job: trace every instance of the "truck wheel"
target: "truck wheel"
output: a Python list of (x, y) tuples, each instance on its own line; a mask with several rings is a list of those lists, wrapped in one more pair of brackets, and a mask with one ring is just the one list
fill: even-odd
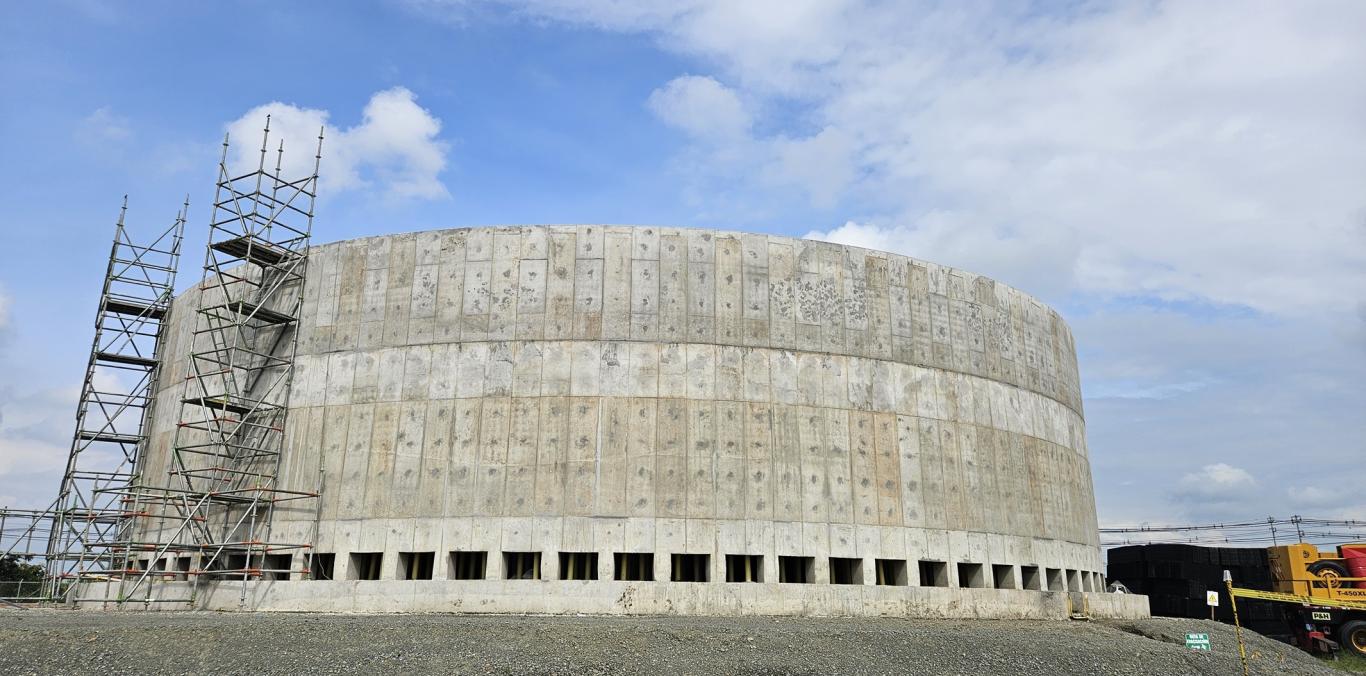
[(1329, 588), (1338, 588), (1343, 586), (1341, 578), (1349, 577), (1347, 569), (1340, 563), (1333, 561), (1318, 561), (1306, 567), (1308, 572), (1320, 578), (1319, 585)]
[(1347, 623), (1342, 626), (1339, 633), (1339, 640), (1342, 647), (1357, 656), (1366, 658), (1366, 620), (1355, 620)]

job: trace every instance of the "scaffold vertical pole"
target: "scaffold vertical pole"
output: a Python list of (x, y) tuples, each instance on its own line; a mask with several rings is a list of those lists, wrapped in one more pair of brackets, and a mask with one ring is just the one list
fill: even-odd
[(170, 552), (190, 552), (200, 557), (194, 575), (242, 581), (239, 602), (245, 604), (252, 582), (281, 573), (279, 552), (310, 548), (312, 543), (273, 543), (270, 528), (275, 504), (284, 500), (316, 499), (317, 493), (285, 490), (279, 485), (280, 461), (286, 449), (287, 404), (297, 351), (298, 331), (323, 138), (320, 130), (311, 175), (285, 179), (284, 145), (279, 143), (273, 168), (267, 164), (271, 131), (268, 116), (254, 169), (235, 175), (229, 165), (229, 138), (224, 139), (187, 368), (171, 452), (168, 483), (154, 501), (163, 512), (161, 522), (136, 563), (142, 574), (126, 579), (117, 596), (122, 600), (147, 594), (158, 576), (154, 569)]

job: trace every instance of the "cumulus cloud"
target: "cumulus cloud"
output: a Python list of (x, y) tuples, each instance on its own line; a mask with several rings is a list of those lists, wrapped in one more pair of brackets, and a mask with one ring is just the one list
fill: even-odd
[(429, 111), (419, 105), (413, 92), (401, 87), (375, 93), (364, 108), (361, 123), (344, 129), (331, 124), (329, 111), (273, 102), (256, 107), (227, 126), (232, 140), (230, 166), (236, 171), (254, 169), (261, 161), (261, 138), (266, 116), (270, 114), (271, 138), (265, 160), (269, 166), (275, 164), (278, 141), (284, 140), (285, 148), (282, 170), (286, 177), (307, 176), (312, 172), (319, 130), (324, 130), (323, 154), (320, 189), (329, 192), (363, 189), (375, 190), (388, 197), (434, 199), (447, 197), (449, 193), (439, 177), (445, 167), (449, 144), (440, 138), (441, 122)]
[(665, 122), (682, 130), (697, 139), (709, 142), (735, 142), (745, 139), (752, 123), (750, 115), (735, 92), (711, 77), (687, 75), (676, 78), (652, 92), (647, 101), (649, 109)]

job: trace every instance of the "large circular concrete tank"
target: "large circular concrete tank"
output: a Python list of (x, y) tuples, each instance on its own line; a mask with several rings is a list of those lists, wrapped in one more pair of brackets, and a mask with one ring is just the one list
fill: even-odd
[[(445, 230), (342, 241), (311, 249), (281, 478), (284, 487), (321, 491), (321, 500), (282, 504), (275, 512), (272, 539), (313, 542), (333, 581), (280, 581), (252, 602), (266, 609), (439, 610), (510, 612), (885, 614), (1021, 617), (1064, 614), (1068, 592), (1099, 591), (1101, 562), (1073, 338), (1058, 314), (1025, 294), (980, 276), (899, 255), (779, 236), (658, 227), (528, 226)], [(193, 289), (177, 300), (147, 477), (164, 471), (197, 294)]]

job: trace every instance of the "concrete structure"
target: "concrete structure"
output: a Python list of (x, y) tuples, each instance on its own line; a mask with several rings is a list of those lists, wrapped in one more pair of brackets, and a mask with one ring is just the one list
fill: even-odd
[[(537, 226), (448, 230), (361, 239), (313, 247), (305, 286), (282, 486), (320, 492), (321, 500), (286, 503), (276, 509), (271, 540), (316, 542), (316, 560), (296, 553), (293, 568), (334, 579), (263, 582), (248, 595), (250, 607), (273, 609), (516, 612), (866, 614), (1059, 618), (1084, 601), (1096, 615), (1146, 615), (1144, 598), (1103, 595), (1097, 528), (1073, 340), (1061, 317), (1037, 301), (990, 279), (904, 256), (778, 236), (653, 227)], [(191, 332), (197, 290), (177, 298), (144, 477), (165, 475)], [(203, 582), (195, 598), (199, 607), (237, 606), (235, 582)]]

